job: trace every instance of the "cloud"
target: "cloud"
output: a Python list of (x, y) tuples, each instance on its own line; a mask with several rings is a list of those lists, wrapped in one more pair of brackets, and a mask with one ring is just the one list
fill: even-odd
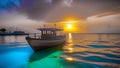
[[(35, 27), (35, 28), (39, 26), (39, 23), (44, 22), (57, 22), (68, 16), (73, 16), (77, 17), (77, 19), (87, 20), (86, 23), (87, 24), (88, 24), (91, 29), (91, 31), (96, 31), (98, 30), (93, 30), (95, 29), (95, 27), (99, 30), (98, 31), (103, 32), (107, 31), (108, 29), (107, 27), (113, 28), (108, 30), (110, 30), (110, 31), (107, 32), (111, 32), (116, 31), (117, 33), (120, 29), (119, 28), (119, 21), (120, 4), (120, 0), (70, 0), (70, 3), (69, 0), (65, 1), (61, 0), (0, 0), (0, 26), (16, 26), (31, 27)], [(70, 7), (67, 7), (63, 6), (63, 2), (64, 3), (69, 6), (70, 4)], [(103, 28), (105, 29), (102, 29)]]
[(93, 32), (100, 33), (98, 32), (103, 33), (120, 33), (120, 27), (119, 29), (120, 25), (120, 14), (112, 14), (114, 15), (110, 15), (99, 17), (96, 15), (97, 16), (92, 16), (87, 18), (86, 23), (88, 23), (90, 29), (92, 33)]
[(63, 0), (64, 5), (68, 6), (69, 7), (70, 7), (73, 1), (74, 0)]
[[(82, 18), (84, 19), (90, 16), (94, 15), (108, 11), (112, 10), (119, 7), (120, 5), (120, 1), (118, 0), (0, 0), (0, 13), (2, 14), (4, 13), (5, 15), (11, 12), (16, 12), (25, 13), (28, 17), (28, 18), (36, 20), (45, 20), (49, 22), (53, 22), (61, 20), (62, 17), (63, 19), (65, 15), (70, 15), (70, 14), (79, 17), (77, 18)], [(67, 5), (71, 5), (71, 7), (64, 7), (63, 4), (64, 2)], [(49, 19), (47, 18), (46, 20), (46, 17), (49, 17)], [(3, 7), (4, 9), (1, 8)], [(115, 11), (117, 11), (116, 9)]]
[(115, 23), (119, 23), (120, 19), (118, 18), (120, 18), (120, 14), (115, 14), (111, 15), (108, 15), (100, 17), (96, 16), (91, 16), (87, 18), (87, 22), (91, 22), (104, 23), (109, 23), (109, 24), (114, 22)]
[(17, 13), (13, 13), (9, 14), (10, 15), (0, 17), (0, 26), (3, 27), (23, 27), (21, 28), (25, 27), (29, 27), (34, 28), (37, 27), (35, 28), (40, 27), (37, 25), (44, 22), (42, 21), (38, 21), (29, 19), (27, 16), (28, 15)]

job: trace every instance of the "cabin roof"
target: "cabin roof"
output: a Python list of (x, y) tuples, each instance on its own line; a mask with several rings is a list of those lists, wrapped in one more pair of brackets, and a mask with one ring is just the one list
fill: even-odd
[(44, 31), (62, 31), (64, 29), (52, 28), (40, 28), (37, 30)]

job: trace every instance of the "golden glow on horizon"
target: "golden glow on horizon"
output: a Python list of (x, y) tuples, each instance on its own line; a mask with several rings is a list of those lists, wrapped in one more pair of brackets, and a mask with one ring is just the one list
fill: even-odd
[(61, 27), (62, 28), (63, 28), (65, 33), (84, 33), (89, 32), (88, 26), (86, 22), (84, 21), (86, 20), (79, 19), (76, 17), (72, 16), (68, 16), (66, 17), (61, 21), (59, 23)]
[(72, 20), (69, 19), (65, 21), (62, 21), (63, 24), (64, 22), (64, 31), (69, 33), (74, 32), (76, 32), (75, 22), (76, 24), (78, 21), (79, 20), (70, 19)]
[(67, 24), (67, 28), (70, 29), (72, 29), (72, 25), (71, 24)]
[(64, 27), (64, 31), (69, 33), (74, 32), (75, 32), (76, 28), (73, 24), (69, 23), (70, 24), (65, 24)]

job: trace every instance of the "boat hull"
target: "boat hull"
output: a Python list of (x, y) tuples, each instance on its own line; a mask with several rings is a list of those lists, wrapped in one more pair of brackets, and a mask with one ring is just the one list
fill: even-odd
[(63, 39), (58, 39), (52, 40), (48, 40), (34, 39), (26, 39), (29, 44), (33, 49), (34, 51), (38, 51), (44, 49), (54, 47), (65, 43), (65, 38)]

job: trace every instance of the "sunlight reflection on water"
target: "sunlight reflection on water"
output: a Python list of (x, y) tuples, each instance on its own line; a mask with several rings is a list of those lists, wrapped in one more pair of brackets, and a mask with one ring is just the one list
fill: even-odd
[[(17, 68), (21, 68), (20, 65), (25, 68), (120, 68), (120, 34), (73, 34), (69, 33), (67, 36), (67, 40), (66, 44), (62, 47), (62, 46), (56, 49), (56, 48), (49, 49), (37, 52), (33, 54), (33, 52), (29, 45), (27, 44), (24, 36), (20, 36), (14, 37), (16, 36), (3, 36), (5, 37), (0, 36), (0, 60), (3, 60), (1, 61), (0, 62), (0, 66), (6, 68), (10, 68), (10, 66), (13, 67)], [(16, 61), (12, 62), (12, 60), (15, 60), (14, 55), (18, 55), (16, 57)], [(7, 63), (8, 67), (4, 65), (6, 65)], [(16, 62), (16, 66), (15, 64)], [(14, 66), (11, 66), (12, 65)]]
[[(118, 67), (116, 68), (120, 68), (120, 53), (119, 48), (120, 50), (120, 44), (118, 45), (116, 45), (116, 41), (118, 43), (120, 42), (120, 38), (119, 40), (120, 36), (118, 35), (112, 35), (114, 34), (109, 35), (105, 34), (101, 34), (97, 35), (98, 34), (91, 35), (93, 34), (89, 35), (79, 35), (75, 34), (71, 35), (70, 34), (67, 36), (71, 38), (68, 38), (68, 42), (69, 42), (66, 47), (65, 45), (64, 48), (63, 47), (65, 54), (63, 58), (69, 58), (68, 61), (72, 61), (70, 60), (69, 59), (74, 59), (74, 62), (79, 62), (91, 64), (95, 64), (103, 66), (109, 66), (114, 68)], [(113, 54), (110, 56), (108, 55)], [(70, 58), (68, 57), (72, 57)], [(74, 37), (71, 37), (72, 36)], [(71, 45), (72, 44), (74, 45)]]

